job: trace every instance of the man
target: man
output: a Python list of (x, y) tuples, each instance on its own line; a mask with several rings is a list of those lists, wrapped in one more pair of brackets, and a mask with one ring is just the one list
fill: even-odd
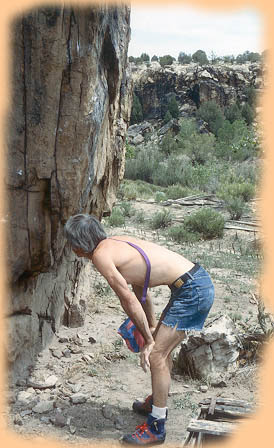
[[(137, 427), (135, 433), (126, 435), (122, 438), (123, 442), (136, 445), (147, 445), (163, 443), (166, 435), (165, 426), (167, 415), (167, 401), (170, 384), (171, 352), (184, 338), (186, 330), (194, 329), (201, 330), (212, 305), (214, 297), (214, 287), (208, 274), (201, 266), (193, 263), (180, 255), (154, 243), (123, 235), (108, 238), (100, 222), (93, 216), (85, 214), (79, 214), (70, 218), (65, 225), (65, 236), (77, 256), (88, 258), (106, 279), (119, 298), (123, 309), (143, 336), (145, 342), (140, 354), (142, 368), (146, 371), (150, 367), (152, 383), (152, 395), (144, 403), (136, 402), (132, 405), (135, 411), (148, 415), (147, 422)], [(145, 258), (149, 259), (151, 268), (149, 283), (149, 288), (165, 284), (171, 288), (171, 298), (157, 324), (149, 295), (143, 305), (141, 301), (147, 270), (147, 262)], [(128, 284), (132, 285), (133, 292), (129, 289)]]

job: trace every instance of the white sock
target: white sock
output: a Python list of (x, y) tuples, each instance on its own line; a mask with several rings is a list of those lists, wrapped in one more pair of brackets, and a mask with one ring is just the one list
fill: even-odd
[(154, 417), (158, 419), (165, 419), (166, 417), (166, 415), (167, 407), (162, 408), (152, 405), (152, 410), (151, 415)]

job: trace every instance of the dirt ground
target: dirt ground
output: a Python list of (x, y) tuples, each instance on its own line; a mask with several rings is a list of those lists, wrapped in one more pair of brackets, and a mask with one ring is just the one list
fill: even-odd
[[(5, 414), (7, 426), (27, 439), (38, 435), (44, 438), (56, 439), (75, 444), (91, 442), (106, 442), (110, 444), (118, 444), (121, 436), (134, 430), (135, 426), (142, 423), (144, 418), (132, 412), (132, 402), (137, 398), (141, 399), (150, 393), (150, 373), (144, 373), (139, 366), (139, 357), (128, 350), (123, 343), (117, 331), (125, 316), (117, 298), (100, 275), (94, 272), (96, 294), (89, 306), (89, 310), (84, 326), (79, 328), (61, 327), (51, 345), (41, 353), (31, 371), (29, 376), (43, 382), (53, 375), (57, 378), (54, 387), (42, 388), (33, 387), (22, 379), (11, 385), (8, 394), (8, 404)], [(208, 318), (215, 317), (218, 313), (230, 315), (239, 331), (250, 325), (256, 325), (257, 308), (251, 296), (256, 291), (256, 279), (253, 272), (259, 272), (260, 259), (246, 254), (242, 249), (238, 250), (230, 241), (240, 241), (244, 248), (255, 239), (255, 233), (239, 232), (235, 240), (235, 231), (227, 229), (223, 239), (186, 246), (181, 246), (167, 240), (165, 232), (152, 232), (145, 223), (137, 225), (132, 217), (122, 228), (105, 228), (110, 235), (132, 234), (138, 237), (150, 239), (184, 253), (194, 261), (199, 261), (212, 275), (216, 291), (216, 300)], [(239, 366), (237, 373), (227, 382), (226, 387), (214, 387), (204, 382), (184, 377), (175, 369), (172, 375), (172, 385), (168, 404), (169, 410), (169, 417), (166, 424), (167, 434), (166, 443), (179, 448), (187, 433), (187, 426), (191, 418), (197, 413), (199, 401), (207, 397), (219, 396), (247, 400), (256, 407), (259, 403), (257, 392), (257, 369), (254, 361), (244, 362)], [(158, 316), (169, 298), (169, 287), (157, 287), (150, 291)], [(161, 205), (147, 202), (134, 202), (134, 210), (143, 209), (148, 217), (157, 210), (164, 209)], [(175, 214), (189, 213), (189, 208), (173, 207), (171, 211)], [(38, 411), (36, 407), (39, 402), (45, 402), (47, 411)], [(201, 392), (200, 385), (208, 386), (207, 392)], [(28, 392), (22, 400), (22, 392)]]

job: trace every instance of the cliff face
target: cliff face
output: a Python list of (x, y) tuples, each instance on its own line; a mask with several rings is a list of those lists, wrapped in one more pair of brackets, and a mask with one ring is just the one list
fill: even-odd
[(206, 101), (213, 100), (218, 103), (221, 107), (226, 106), (236, 101), (245, 101), (245, 88), (252, 86), (259, 91), (263, 86), (263, 70), (261, 64), (257, 63), (238, 65), (216, 65), (200, 66), (197, 64), (181, 65), (177, 64), (163, 68), (157, 63), (151, 63), (151, 67), (139, 67), (133, 66), (134, 90), (142, 105), (144, 120), (163, 118), (171, 94), (175, 94), (178, 103), (180, 108), (183, 113), (190, 114), (202, 103)]
[[(49, 341), (64, 318), (67, 324), (78, 326), (87, 300), (89, 266), (64, 251), (63, 226), (69, 216), (81, 212), (93, 213), (99, 217), (112, 206), (119, 181), (123, 176), (125, 134), (129, 119), (131, 96), (131, 86), (126, 66), (130, 30), (129, 26), (130, 12), (127, 6), (116, 7), (96, 6), (89, 8), (41, 8), (16, 19), (11, 27), (12, 45), (12, 94), (7, 133), (7, 171), (6, 180), (8, 195), (7, 225), (8, 247), (8, 268), (10, 275), (10, 299), (8, 307), (8, 357), (15, 367), (26, 365)], [(82, 286), (83, 281), (87, 281), (85, 290)]]

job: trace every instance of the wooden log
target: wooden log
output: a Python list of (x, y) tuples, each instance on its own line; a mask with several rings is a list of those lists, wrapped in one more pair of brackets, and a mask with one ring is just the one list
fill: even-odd
[(238, 426), (233, 423), (223, 422), (216, 422), (205, 420), (201, 420), (191, 419), (191, 420), (187, 428), (188, 431), (214, 435), (221, 436), (229, 434), (233, 432), (237, 427)]
[(245, 227), (235, 226), (228, 224), (227, 224), (223, 227), (226, 229), (240, 230), (245, 231), (251, 232), (255, 233), (253, 232), (258, 232), (259, 230), (255, 228), (250, 228), (252, 229)]
[[(246, 407), (237, 407), (233, 406), (217, 405), (216, 403), (214, 410), (214, 416), (218, 417), (222, 416), (223, 417), (231, 417), (236, 418), (243, 417), (247, 417), (248, 415), (251, 411), (251, 409)], [(211, 406), (206, 405), (202, 405), (201, 408), (204, 411), (208, 410), (208, 415), (209, 413), (209, 407)]]
[[(252, 407), (250, 403), (244, 400), (231, 399), (224, 397), (218, 397), (216, 400), (216, 404), (219, 405), (224, 405), (228, 406), (231, 405), (231, 406), (247, 408), (252, 409)], [(199, 402), (199, 405), (209, 405), (211, 401), (211, 398), (205, 398)]]
[(215, 395), (214, 397), (212, 397), (209, 407), (208, 412), (209, 415), (213, 415), (214, 413), (215, 408), (216, 404), (217, 398)]

